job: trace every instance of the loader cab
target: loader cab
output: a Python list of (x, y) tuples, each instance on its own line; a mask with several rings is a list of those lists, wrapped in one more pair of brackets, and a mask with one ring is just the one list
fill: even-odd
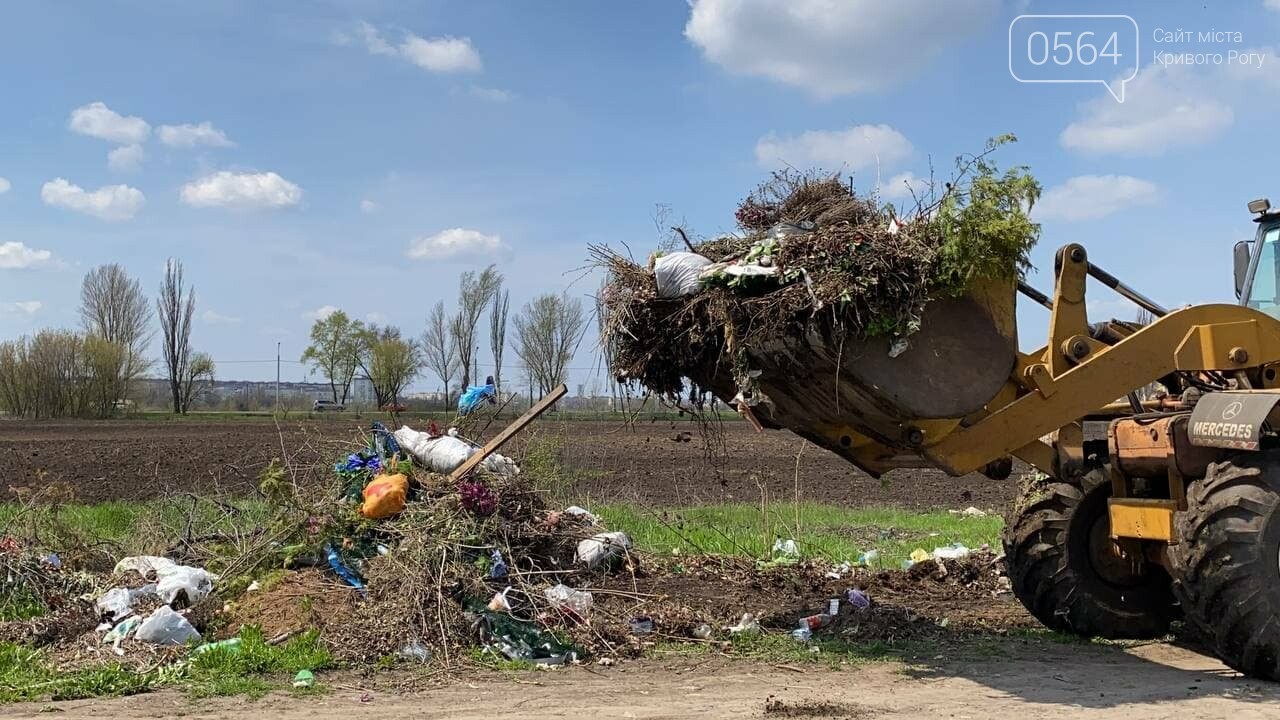
[(1233, 249), (1233, 264), (1236, 294), (1240, 304), (1260, 311), (1280, 319), (1280, 209), (1272, 209), (1266, 198), (1249, 202), (1249, 210), (1257, 216), (1253, 219), (1258, 225), (1254, 240), (1238, 242)]

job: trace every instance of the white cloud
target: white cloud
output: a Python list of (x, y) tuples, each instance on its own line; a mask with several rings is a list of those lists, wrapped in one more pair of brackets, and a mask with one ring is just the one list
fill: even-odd
[(212, 310), (205, 310), (202, 314), (202, 319), (209, 324), (237, 324), (241, 322), (240, 318), (221, 314)]
[(1252, 48), (1241, 53), (1261, 53), (1264, 57), (1261, 68), (1233, 64), (1196, 66), (1192, 65), (1154, 63), (1143, 68), (1125, 87), (1125, 103), (1117, 103), (1106, 90), (1096, 98), (1082, 104), (1077, 118), (1064, 129), (1060, 136), (1061, 146), (1074, 151), (1100, 154), (1157, 155), (1177, 146), (1193, 145), (1212, 141), (1234, 123), (1236, 107), (1246, 110), (1260, 103), (1266, 92), (1280, 89), (1280, 58), (1269, 48)]
[(331, 305), (324, 305), (314, 310), (301, 314), (304, 319), (315, 321), (322, 320), (327, 318), (334, 313), (339, 311), (339, 308)]
[(1280, 0), (1265, 0), (1264, 5), (1267, 9), (1280, 11)]
[(488, 235), (476, 230), (457, 228), (451, 228), (429, 236), (420, 237), (412, 241), (406, 254), (410, 259), (421, 260), (445, 260), (490, 259), (504, 255), (509, 248), (498, 235)]
[(20, 242), (9, 241), (0, 244), (0, 269), (23, 269), (43, 264), (51, 259), (52, 253), (47, 250), (38, 250), (31, 248)]
[(33, 315), (41, 309), (44, 305), (39, 301), (30, 300), (26, 301), (20, 301), (4, 303), (0, 303), (0, 308), (8, 312), (19, 312), (28, 315)]
[(161, 143), (171, 147), (188, 148), (200, 145), (216, 147), (234, 147), (235, 143), (231, 142), (223, 131), (206, 121), (198, 124), (162, 125), (157, 128), (156, 134)]
[(69, 129), (76, 133), (123, 145), (138, 144), (145, 142), (150, 133), (150, 125), (140, 117), (122, 116), (101, 102), (95, 102), (72, 110), (68, 124)]
[(479, 54), (472, 45), (470, 39), (445, 36), (425, 39), (412, 33), (405, 33), (403, 40), (397, 44), (390, 43), (373, 25), (362, 21), (356, 31), (371, 54), (393, 56), (398, 57), (432, 73), (473, 73), (482, 71), (482, 62)]
[(105, 186), (90, 193), (60, 177), (43, 184), (41, 191), (41, 198), (45, 204), (87, 214), (108, 221), (118, 221), (131, 219), (145, 203), (145, 196), (140, 190), (122, 184)]
[(118, 147), (108, 152), (108, 165), (111, 170), (126, 172), (137, 170), (145, 158), (145, 153), (141, 145), (133, 144)]
[(359, 204), (360, 211), (366, 214), (371, 214), (376, 212), (380, 209), (380, 205), (374, 201), (367, 199), (362, 199)]
[(999, 8), (999, 0), (892, 0), (691, 0), (691, 12), (683, 34), (711, 61), (734, 73), (767, 77), (827, 97), (882, 89), (914, 75), (947, 44), (985, 26)]
[(193, 207), (223, 207), (244, 209), (253, 208), (280, 208), (297, 205), (301, 200), (303, 192), (297, 185), (284, 179), (275, 172), (255, 173), (235, 173), (227, 171), (220, 171), (186, 184), (182, 187), (180, 195), (183, 202)]
[(0, 177), (0, 194), (3, 194), (7, 192), (11, 189), (11, 184), (5, 177)]
[(1070, 178), (1060, 185), (1055, 186), (1044, 192), (1032, 211), (1035, 221), (1058, 220), (1067, 222), (1098, 219), (1135, 206), (1149, 206), (1159, 201), (1159, 190), (1154, 183), (1134, 177), (1121, 175), (1085, 175)]
[(507, 90), (495, 88), (472, 85), (469, 89), (469, 94), (473, 97), (487, 102), (500, 103), (505, 103), (514, 99), (514, 94)]
[(910, 200), (914, 198), (922, 198), (927, 194), (930, 188), (930, 179), (917, 177), (910, 170), (897, 174), (886, 181), (880, 189), (881, 197), (892, 200)]
[(776, 168), (789, 166), (804, 169), (816, 167), (834, 171), (843, 169), (854, 170), (891, 166), (909, 156), (914, 148), (906, 137), (889, 125), (855, 125), (845, 130), (831, 131), (807, 131), (797, 136), (780, 137), (772, 133), (758, 140), (755, 149), (756, 160), (763, 167)]

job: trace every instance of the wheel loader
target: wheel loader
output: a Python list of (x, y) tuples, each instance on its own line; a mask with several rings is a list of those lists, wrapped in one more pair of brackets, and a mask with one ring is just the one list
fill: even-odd
[[(1167, 310), (1094, 264), (1082, 244), (1066, 244), (1054, 256), (1054, 291), (1049, 297), (1020, 281), (993, 280), (977, 283), (965, 296), (931, 301), (905, 352), (885, 337), (837, 344), (815, 334), (746, 350), (768, 404), (757, 410), (760, 423), (792, 430), (876, 476), (895, 468), (934, 466), (955, 476), (979, 470), (996, 481), (1008, 479), (1016, 457), (1039, 471), (1010, 512), (1003, 540), (1013, 592), (1034, 616), (1051, 629), (1087, 636), (1142, 639), (1163, 636), (1176, 619), (1195, 629), (1227, 664), (1249, 675), (1280, 680), (1280, 329), (1280, 215), (1265, 199), (1248, 203), (1257, 226), (1256, 238), (1233, 248), (1237, 304), (1208, 304)], [(1085, 281), (1090, 277), (1146, 310), (1149, 322), (1088, 322)], [(1014, 307), (1019, 293), (1049, 309), (1048, 343), (1030, 353), (1019, 350)], [(693, 380), (727, 398), (736, 390), (724, 371), (710, 370)]]

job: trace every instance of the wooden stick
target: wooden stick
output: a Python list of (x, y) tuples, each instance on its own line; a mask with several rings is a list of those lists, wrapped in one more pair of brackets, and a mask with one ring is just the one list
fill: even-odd
[(450, 480), (455, 482), (466, 475), (531, 422), (567, 393), (567, 388), (566, 384), (561, 384), (536, 403), (525, 413), (500, 432), (477, 452), (472, 454), (469, 458), (450, 475)]

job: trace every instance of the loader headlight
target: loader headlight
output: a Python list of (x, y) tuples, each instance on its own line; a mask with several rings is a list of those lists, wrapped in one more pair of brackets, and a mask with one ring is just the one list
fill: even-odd
[(1248, 209), (1251, 213), (1260, 214), (1264, 213), (1271, 208), (1269, 199), (1265, 198), (1261, 198), (1253, 200), (1248, 203)]

